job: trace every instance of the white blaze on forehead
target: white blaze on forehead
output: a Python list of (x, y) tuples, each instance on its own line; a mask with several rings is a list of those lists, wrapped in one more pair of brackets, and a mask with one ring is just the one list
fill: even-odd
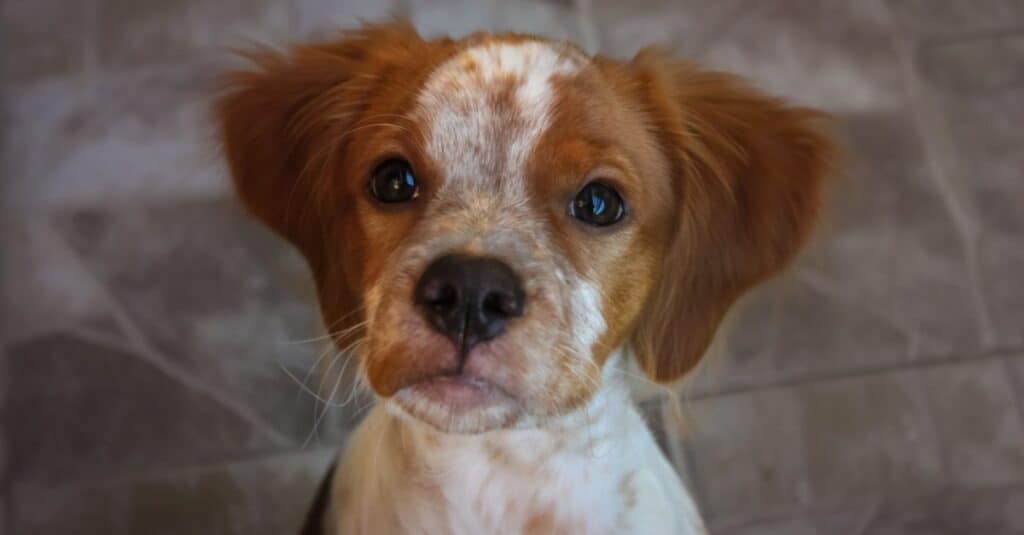
[(499, 189), (510, 193), (522, 191), (522, 179), (527, 158), (548, 125), (554, 96), (552, 77), (570, 75), (580, 70), (588, 60), (574, 49), (538, 41), (515, 42), (491, 42), (472, 46), (444, 63), (430, 76), (418, 98), (417, 113), (428, 127), (426, 150), (445, 177), (445, 188), (461, 190), (483, 186), (489, 191)]

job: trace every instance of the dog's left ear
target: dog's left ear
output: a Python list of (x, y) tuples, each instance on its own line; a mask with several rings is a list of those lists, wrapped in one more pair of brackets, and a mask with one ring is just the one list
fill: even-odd
[(335, 40), (294, 46), (282, 52), (259, 50), (244, 54), (252, 61), (252, 67), (225, 75), (223, 93), (214, 101), (213, 112), (234, 186), (239, 198), (252, 214), (298, 247), (316, 270), (323, 239), (317, 217), (313, 209), (319, 176), (331, 173), (330, 159), (339, 156), (338, 143), (345, 138), (351, 125), (364, 111), (370, 96), (396, 66), (411, 63), (424, 53), (425, 44), (409, 24), (397, 21), (370, 25), (341, 33)]
[(811, 109), (793, 107), (763, 94), (733, 76), (705, 70), (672, 60), (660, 51), (644, 50), (623, 67), (630, 73), (632, 91), (645, 108), (654, 131), (671, 166), (678, 218), (660, 277), (633, 339), (640, 365), (655, 381), (673, 381), (692, 369), (706, 351), (721, 320), (734, 301), (751, 286), (776, 274), (792, 260), (810, 233), (818, 212), (823, 183), (837, 154), (829, 138), (821, 131), (822, 114)]

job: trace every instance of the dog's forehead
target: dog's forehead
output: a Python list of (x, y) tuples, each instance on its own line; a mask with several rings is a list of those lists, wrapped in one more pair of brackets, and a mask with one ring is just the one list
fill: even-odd
[(522, 190), (522, 181), (528, 158), (537, 141), (549, 126), (555, 95), (553, 83), (558, 77), (570, 76), (582, 69), (589, 60), (581, 52), (566, 46), (537, 40), (497, 41), (478, 43), (468, 47), (440, 65), (428, 78), (417, 98), (416, 115), (426, 129), (425, 150), (444, 177), (444, 190), (469, 191), (504, 191), (511, 193)]

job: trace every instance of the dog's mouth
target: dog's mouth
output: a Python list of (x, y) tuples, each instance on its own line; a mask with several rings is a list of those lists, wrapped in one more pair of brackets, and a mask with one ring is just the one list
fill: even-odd
[(479, 377), (463, 372), (454, 374), (441, 374), (428, 377), (407, 386), (396, 392), (392, 399), (406, 413), (439, 429), (451, 432), (474, 432), (506, 425), (508, 420), (521, 412), (520, 404), (515, 397), (499, 385)]
[(509, 403), (514, 402), (514, 398), (503, 389), (495, 384), (478, 377), (464, 373), (444, 374), (424, 379), (406, 387), (399, 391), (396, 397), (415, 397), (427, 402), (442, 405), (454, 411), (469, 410), (475, 408), (481, 408), (500, 403)]

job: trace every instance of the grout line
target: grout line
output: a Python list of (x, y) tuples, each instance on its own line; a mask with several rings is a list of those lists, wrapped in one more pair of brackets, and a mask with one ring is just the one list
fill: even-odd
[(949, 35), (941, 35), (925, 36), (920, 39), (920, 44), (922, 47), (945, 46), (954, 45), (968, 42), (995, 39), (1000, 39), (1008, 37), (1024, 37), (1024, 26), (1010, 26), (1008, 27), (994, 27), (987, 29), (977, 29), (957, 34)]
[(938, 420), (933, 409), (935, 404), (935, 392), (927, 386), (927, 378), (923, 372), (911, 377), (925, 399), (923, 408), (925, 423), (928, 427), (928, 431), (932, 436), (940, 470), (942, 474), (940, 490), (948, 488), (953, 479), (953, 472), (945, 442), (939, 430)]
[(267, 453), (255, 453), (249, 456), (225, 460), (217, 462), (198, 463), (176, 468), (160, 468), (153, 470), (143, 470), (126, 474), (121, 474), (93, 479), (72, 481), (66, 481), (58, 485), (41, 485), (37, 484), (19, 489), (19, 494), (50, 491), (56, 490), (62, 492), (92, 489), (99, 487), (112, 486), (154, 479), (197, 476), (212, 470), (223, 469), (231, 469), (264, 462), (285, 461), (292, 458), (311, 457), (320, 454), (330, 454), (332, 458), (338, 455), (341, 451), (340, 447), (322, 447), (303, 450), (291, 450), (283, 452)]
[(859, 531), (850, 531), (851, 535), (859, 535), (875, 532), (871, 530), (874, 521), (887, 512), (896, 512), (917, 507), (950, 494), (969, 494), (974, 495), (987, 492), (999, 492), (1006, 493), (1024, 491), (1024, 482), (1017, 481), (1010, 483), (978, 486), (960, 485), (947, 488), (926, 490), (897, 497), (893, 500), (887, 500), (883, 497), (858, 497), (853, 499), (854, 505), (838, 506), (829, 504), (807, 507), (785, 513), (770, 513), (751, 520), (722, 522), (716, 527), (733, 528), (744, 528), (757, 527), (762, 523), (785, 521), (801, 518), (818, 519), (836, 514), (864, 508), (860, 518)]
[(678, 473), (690, 494), (698, 511), (705, 520), (709, 517), (709, 505), (705, 490), (706, 484), (702, 476), (699, 466), (690, 446), (692, 442), (684, 436), (691, 430), (681, 428), (681, 418), (676, 412), (678, 408), (670, 405), (677, 402), (670, 398), (662, 400), (659, 408), (663, 428), (671, 455), (670, 462)]
[(966, 358), (956, 355), (948, 355), (909, 362), (900, 362), (892, 364), (883, 364), (850, 370), (841, 374), (835, 373), (813, 374), (785, 378), (756, 385), (750, 385), (724, 388), (714, 392), (695, 393), (687, 396), (689, 400), (697, 401), (796, 386), (836, 381), (864, 377), (872, 375), (941, 367), (946, 365), (967, 364), (986, 360), (1020, 356), (1024, 354), (1024, 348), (999, 348), (979, 353), (975, 356)]
[(129, 353), (135, 353), (137, 348), (130, 339), (125, 339), (122, 333), (114, 334), (101, 332), (86, 326), (72, 324), (65, 327), (57, 332), (68, 332), (85, 341), (99, 345), (118, 351)]
[(1004, 356), (1001, 360), (1001, 364), (1010, 386), (1011, 395), (1018, 417), (1019, 422), (1024, 426), (1024, 377), (1020, 377), (1012, 368), (1010, 361), (1010, 357)]
[(923, 88), (915, 67), (915, 49), (912, 44), (903, 40), (896, 40), (897, 55), (902, 65), (908, 97), (908, 105), (913, 115), (913, 119), (921, 138), (926, 157), (926, 162), (930, 171), (929, 176), (945, 205), (957, 232), (963, 252), (972, 304), (975, 311), (974, 318), (983, 346), (994, 346), (996, 340), (978, 264), (977, 239), (981, 234), (968, 207), (957, 195), (951, 178), (946, 170), (949, 166), (962, 174), (963, 168), (944, 121), (925, 110), (923, 104), (929, 100), (929, 96)]
[(868, 534), (872, 524), (878, 518), (882, 508), (882, 503), (880, 499), (875, 499), (870, 502), (863, 510), (859, 517), (855, 529), (850, 533), (853, 535), (864, 535)]

